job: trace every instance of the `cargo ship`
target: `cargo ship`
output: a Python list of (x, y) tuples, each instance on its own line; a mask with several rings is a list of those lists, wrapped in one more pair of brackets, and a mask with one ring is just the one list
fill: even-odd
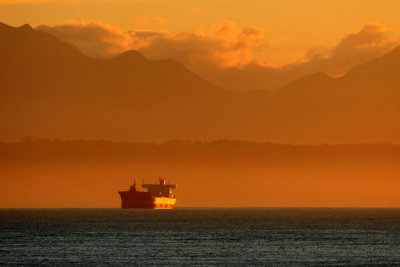
[(167, 184), (165, 179), (159, 179), (159, 184), (147, 184), (143, 183), (141, 187), (147, 189), (147, 191), (138, 191), (136, 188), (136, 182), (132, 185), (128, 191), (120, 191), (119, 194), (121, 198), (121, 208), (126, 209), (173, 209), (176, 203), (176, 198), (171, 189), (176, 189), (176, 185), (172, 184)]

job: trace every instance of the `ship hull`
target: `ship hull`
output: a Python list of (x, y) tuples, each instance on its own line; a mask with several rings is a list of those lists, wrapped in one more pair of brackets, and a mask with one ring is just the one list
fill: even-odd
[(152, 197), (150, 193), (146, 192), (130, 191), (123, 191), (119, 192), (121, 197), (121, 208), (126, 209), (174, 209), (176, 202), (176, 198), (172, 197)]

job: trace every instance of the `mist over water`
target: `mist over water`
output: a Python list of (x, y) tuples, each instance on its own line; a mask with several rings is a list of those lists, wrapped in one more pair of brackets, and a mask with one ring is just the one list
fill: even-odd
[(0, 210), (0, 265), (44, 265), (53, 266), (61, 264), (100, 265), (154, 265), (169, 264), (214, 265), (218, 264), (231, 265), (302, 265), (306, 266), (331, 265), (400, 264), (400, 209), (283, 209), (261, 208), (225, 209), (178, 209), (172, 210), (132, 210), (110, 209), (32, 209), (16, 210), (10, 209)]
[(177, 207), (377, 207), (400, 207), (399, 187), (400, 159), (400, 145), (335, 145), (301, 146), (235, 141), (198, 142), (194, 143), (180, 141), (156, 145), (103, 141), (35, 141), (28, 143), (0, 143), (0, 208), (119, 208), (121, 201), (117, 191), (127, 190), (136, 178), (139, 190), (144, 190), (139, 186), (144, 182), (157, 182), (157, 177), (161, 176), (176, 185)]

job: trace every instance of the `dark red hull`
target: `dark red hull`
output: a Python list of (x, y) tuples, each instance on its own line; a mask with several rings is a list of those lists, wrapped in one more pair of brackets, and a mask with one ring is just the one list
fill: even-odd
[(151, 197), (151, 193), (147, 192), (133, 191), (121, 191), (119, 193), (121, 197), (121, 208), (128, 209), (170, 209), (174, 208), (176, 202), (176, 198), (168, 197)]

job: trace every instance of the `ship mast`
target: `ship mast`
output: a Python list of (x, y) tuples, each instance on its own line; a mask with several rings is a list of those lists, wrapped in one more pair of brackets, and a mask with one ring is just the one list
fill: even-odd
[(134, 183), (133, 184), (130, 188), (131, 191), (137, 191), (136, 188), (136, 182), (134, 178)]

